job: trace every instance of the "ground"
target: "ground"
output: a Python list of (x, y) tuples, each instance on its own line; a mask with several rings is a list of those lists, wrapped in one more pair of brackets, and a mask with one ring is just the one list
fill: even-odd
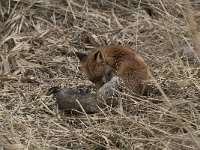
[[(0, 0), (0, 103), (0, 149), (5, 150), (39, 150), (44, 149), (48, 150), (63, 149), (93, 149), (100, 150), (105, 149), (164, 150), (200, 150), (200, 68), (198, 56), (200, 38), (198, 34), (200, 30), (200, 1), (193, 0), (188, 4), (189, 0), (117, 0), (86, 0), (82, 1), (76, 0)], [(65, 114), (58, 109), (54, 99), (50, 96), (46, 96), (46, 92), (50, 87), (57, 86), (75, 88), (85, 88), (95, 93), (94, 85), (87, 80), (76, 57), (69, 56), (69, 52), (80, 51), (88, 51), (95, 47), (114, 43), (127, 46), (139, 52), (144, 58), (150, 69), (152, 76), (149, 83), (152, 87), (148, 97), (136, 98), (130, 95), (123, 99), (124, 107), (123, 111), (116, 109), (102, 113), (89, 115), (75, 115)]]

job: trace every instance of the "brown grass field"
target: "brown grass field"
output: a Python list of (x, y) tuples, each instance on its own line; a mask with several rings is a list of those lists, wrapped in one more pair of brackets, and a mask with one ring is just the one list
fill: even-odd
[[(121, 150), (200, 150), (200, 144), (200, 35), (200, 0), (88, 0), (0, 0), (0, 150), (60, 150), (71, 149), (102, 150), (106, 149)], [(84, 114), (76, 115), (66, 114), (59, 110), (52, 96), (46, 96), (46, 92), (50, 87), (57, 86), (75, 88), (82, 88), (95, 92), (94, 85), (87, 80), (76, 57), (67, 56), (68, 52), (81, 51), (87, 51), (97, 46), (107, 45), (112, 43), (124, 45), (136, 50), (141, 54), (149, 66), (152, 75), (149, 83), (152, 87), (148, 97), (137, 98), (128, 94), (126, 99), (122, 99), (124, 105), (123, 112), (116, 108), (97, 114)]]

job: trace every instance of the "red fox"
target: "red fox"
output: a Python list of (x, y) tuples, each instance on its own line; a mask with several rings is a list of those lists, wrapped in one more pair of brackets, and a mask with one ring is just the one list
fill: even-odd
[(98, 48), (92, 51), (87, 54), (78, 52), (76, 54), (80, 61), (87, 78), (95, 84), (97, 89), (97, 93), (95, 94), (87, 93), (83, 92), (79, 92), (75, 90), (67, 89), (61, 89), (56, 87), (50, 88), (47, 95), (53, 94), (57, 101), (59, 108), (65, 110), (73, 110), (82, 111), (83, 108), (86, 113), (93, 113), (100, 112), (100, 110), (106, 108), (107, 105), (114, 107), (118, 105), (119, 103), (118, 99), (116, 99), (116, 93), (114, 89), (120, 91), (122, 86), (129, 87), (133, 93), (139, 94), (143, 94), (145, 86), (145, 82), (148, 78), (148, 68), (141, 57), (137, 52), (133, 51), (128, 48), (120, 46), (108, 46), (106, 47)]
[[(149, 75), (148, 74), (148, 68), (147, 66), (140, 55), (135, 51), (129, 49), (129, 48), (121, 46), (105, 46), (107, 47), (103, 47), (97, 48), (87, 54), (79, 52), (76, 52), (76, 54), (79, 59), (87, 78), (91, 81), (96, 85), (97, 90), (99, 89), (114, 76), (118, 77), (124, 82), (127, 87), (131, 89), (133, 93), (139, 94), (143, 94), (145, 86), (145, 81), (148, 80)], [(107, 76), (108, 73), (108, 78)]]

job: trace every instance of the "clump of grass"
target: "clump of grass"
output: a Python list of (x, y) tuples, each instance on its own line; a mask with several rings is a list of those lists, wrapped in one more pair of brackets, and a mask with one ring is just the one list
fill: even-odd
[(184, 0), (185, 4), (185, 16), (190, 30), (192, 39), (195, 45), (195, 49), (194, 50), (198, 58), (199, 62), (200, 62), (200, 37), (199, 33), (197, 29), (197, 25), (193, 15), (194, 13), (189, 0)]
[[(0, 146), (4, 149), (124, 149), (192, 149), (200, 149), (200, 129), (200, 106), (199, 102), (200, 92), (200, 65), (191, 51), (198, 50), (197, 31), (194, 27), (194, 20), (190, 13), (183, 13), (192, 9), (188, 4), (181, 1), (157, 1), (153, 0), (143, 1), (111, 1), (107, 0), (97, 1), (88, 0), (84, 1), (73, 0), (69, 1), (41, 0), (30, 1), (26, 0), (20, 1), (0, 1), (0, 108)], [(45, 95), (47, 89), (53, 86), (63, 86), (72, 88), (81, 87), (93, 91), (94, 87), (79, 69), (80, 65), (76, 58), (67, 56), (69, 52), (77, 50), (82, 51), (89, 50), (97, 46), (110, 44), (115, 43), (125, 45), (140, 52), (151, 69), (152, 79), (149, 81), (153, 88), (148, 97), (135, 98), (128, 95), (126, 99), (122, 99), (124, 106), (123, 113), (116, 108), (102, 113), (90, 115), (67, 115), (58, 110), (54, 100), (50, 97)], [(192, 4), (196, 12), (200, 11), (199, 3), (193, 0)]]

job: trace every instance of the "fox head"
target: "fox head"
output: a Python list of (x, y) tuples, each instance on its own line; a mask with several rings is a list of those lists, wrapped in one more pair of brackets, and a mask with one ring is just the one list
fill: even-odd
[(86, 75), (87, 78), (96, 85), (97, 90), (101, 87), (107, 82), (111, 80), (111, 69), (105, 64), (104, 59), (100, 51), (99, 50), (95, 50), (93, 51), (92, 51), (87, 54), (80, 52), (75, 52), (76, 55), (79, 59), (82, 66), (83, 70)]

